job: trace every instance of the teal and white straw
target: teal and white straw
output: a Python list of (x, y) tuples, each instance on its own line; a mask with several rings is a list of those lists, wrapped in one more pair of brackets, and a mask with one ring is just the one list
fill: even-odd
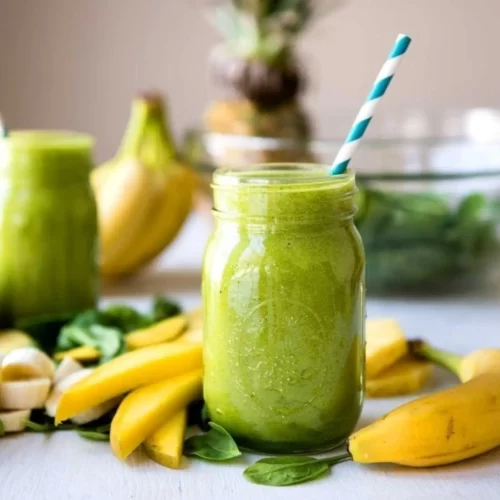
[(392, 80), (402, 58), (406, 52), (411, 42), (411, 38), (406, 35), (400, 34), (397, 39), (387, 59), (379, 73), (368, 97), (360, 110), (348, 135), (344, 143), (336, 157), (330, 172), (331, 176), (344, 173), (362, 138), (366, 131), (371, 120), (374, 115), (377, 105), (386, 92)]

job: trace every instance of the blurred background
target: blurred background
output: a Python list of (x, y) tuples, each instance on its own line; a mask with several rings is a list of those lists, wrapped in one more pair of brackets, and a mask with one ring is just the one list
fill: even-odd
[[(118, 146), (128, 114), (128, 104), (138, 90), (157, 88), (167, 93), (172, 124), (177, 137), (188, 127), (198, 124), (205, 107), (217, 90), (209, 78), (208, 59), (211, 48), (221, 39), (207, 20), (201, 8), (202, 0), (88, 0), (81, 2), (62, 0), (0, 0), (0, 107), (13, 128), (65, 128), (89, 132), (97, 138), (97, 161), (112, 155)], [(416, 40), (411, 49), (411, 59), (403, 64), (393, 87), (383, 102), (383, 110), (388, 112), (404, 107), (445, 108), (500, 105), (500, 68), (497, 62), (500, 2), (492, 0), (346, 0), (345, 5), (312, 25), (299, 40), (299, 52), (307, 69), (309, 84), (304, 103), (313, 115), (318, 135), (328, 138), (332, 119), (338, 109), (357, 108), (363, 100), (397, 33), (409, 33)]]
[[(122, 143), (122, 149), (107, 168), (131, 157), (146, 166), (162, 164), (164, 194), (154, 205), (152, 192), (138, 193), (135, 201), (139, 208), (146, 199), (159, 220), (153, 224), (148, 216), (136, 223), (139, 232), (131, 237), (123, 259), (101, 257), (101, 262), (114, 262), (111, 270), (101, 265), (101, 273), (118, 279), (138, 271), (169, 246), (190, 216), (192, 195), (196, 212), (204, 217), (190, 239), (200, 251), (192, 259), (199, 269), (202, 251), (211, 226), (211, 177), (215, 167), (237, 167), (260, 162), (332, 162), (398, 33), (408, 33), (414, 40), (351, 165), (356, 171), (359, 190), (355, 222), (366, 246), (368, 292), (457, 289), (457, 282), (481, 284), (496, 273), (500, 244), (500, 71), (497, 63), (499, 0), (117, 0), (88, 0), (81, 2), (62, 0), (0, 0), (0, 109), (10, 128), (61, 129), (87, 132), (96, 138), (95, 164), (111, 159)], [(99, 208), (107, 202), (106, 174), (124, 169), (98, 168), (92, 180)], [(130, 194), (126, 189), (116, 203), (123, 220), (135, 218), (138, 210), (122, 215)], [(142, 231), (150, 231), (155, 244), (138, 252), (135, 242), (142, 239)], [(101, 242), (108, 239), (101, 220)], [(139, 146), (147, 143), (147, 155)]]

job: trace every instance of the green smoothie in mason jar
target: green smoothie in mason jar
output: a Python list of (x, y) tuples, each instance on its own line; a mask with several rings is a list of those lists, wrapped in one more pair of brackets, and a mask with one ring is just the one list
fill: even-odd
[(213, 182), (215, 227), (206, 250), (203, 273), (204, 333), (204, 396), (211, 420), (223, 426), (243, 448), (270, 453), (296, 453), (328, 450), (343, 442), (355, 427), (361, 411), (364, 380), (364, 253), (360, 238), (353, 224), (355, 184), (353, 173), (329, 176), (327, 166), (302, 165), (261, 166), (240, 170), (218, 170)]
[[(0, 319), (4, 325), (10, 325), (22, 319), (74, 314), (95, 306), (98, 294), (97, 240), (97, 220), (96, 207), (89, 182), (89, 174), (92, 167), (91, 153), (93, 142), (91, 138), (83, 135), (58, 132), (13, 132), (6, 138), (0, 139)], [(39, 339), (45, 346), (56, 339)]]

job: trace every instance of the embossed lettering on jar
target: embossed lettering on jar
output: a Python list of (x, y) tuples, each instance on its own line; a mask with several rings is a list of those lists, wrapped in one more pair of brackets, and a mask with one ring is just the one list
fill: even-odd
[(206, 250), (203, 273), (205, 398), (211, 419), (225, 427), (242, 447), (270, 453), (286, 453), (320, 451), (332, 448), (345, 440), (353, 429), (359, 417), (363, 397), (364, 317), (364, 254), (359, 236), (353, 224), (355, 183), (352, 173), (333, 177), (327, 175), (327, 166), (261, 166), (235, 171), (219, 170), (213, 179), (215, 228)]

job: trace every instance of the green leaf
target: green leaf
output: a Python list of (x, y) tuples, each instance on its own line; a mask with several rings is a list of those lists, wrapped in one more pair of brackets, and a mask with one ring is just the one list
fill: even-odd
[(101, 318), (99, 323), (105, 326), (113, 327), (118, 329), (125, 333), (146, 327), (151, 325), (152, 321), (149, 317), (140, 313), (130, 306), (122, 304), (114, 304), (100, 312)]
[(189, 456), (196, 456), (203, 459), (213, 461), (225, 461), (240, 456), (241, 453), (232, 437), (224, 428), (213, 422), (209, 422), (210, 429), (206, 434), (189, 437), (185, 442), (184, 453)]
[(87, 440), (98, 441), (109, 441), (109, 433), (106, 433), (95, 431), (78, 429), (77, 432), (81, 437), (87, 439)]
[(0, 436), (3, 436), (5, 433), (4, 425), (2, 421), (0, 419)]
[(273, 486), (288, 486), (311, 481), (324, 476), (333, 465), (351, 459), (349, 454), (341, 455), (324, 459), (317, 459), (313, 457), (299, 456), (287, 456), (261, 459), (244, 471), (244, 476), (250, 481), (257, 484)]
[(178, 304), (166, 298), (159, 296), (155, 296), (153, 305), (151, 317), (152, 322), (155, 323), (174, 316), (180, 314), (182, 311)]
[(60, 424), (57, 426), (52, 422), (47, 421), (43, 423), (39, 423), (31, 420), (26, 420), (25, 425), (28, 430), (32, 432), (41, 433), (48, 433), (52, 432), (72, 430), (74, 429), (74, 425), (70, 423), (64, 424)]

